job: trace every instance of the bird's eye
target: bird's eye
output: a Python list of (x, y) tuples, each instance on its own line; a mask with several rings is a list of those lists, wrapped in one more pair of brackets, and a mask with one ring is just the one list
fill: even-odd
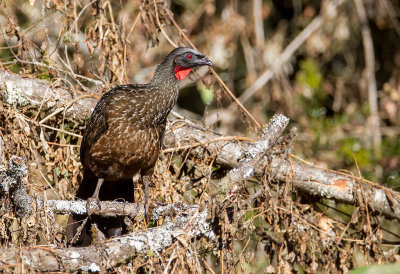
[(186, 57), (186, 58), (190, 60), (191, 58), (192, 60), (192, 55), (191, 54), (187, 54)]

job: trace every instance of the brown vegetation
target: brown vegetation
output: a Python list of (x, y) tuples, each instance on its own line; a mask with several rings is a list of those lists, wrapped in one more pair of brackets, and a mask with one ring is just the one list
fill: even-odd
[[(0, 266), (7, 271), (142, 270), (160, 272), (297, 272), (344, 272), (364, 264), (399, 262), (400, 194), (384, 185), (399, 187), (399, 70), (398, 23), (390, 1), (301, 1), (301, 6), (287, 7), (284, 1), (156, 1), (32, 1), (0, 2), (0, 67), (0, 211)], [(69, 213), (85, 214), (85, 203), (72, 202), (82, 174), (79, 158), (79, 146), (86, 119), (101, 93), (115, 85), (130, 82), (143, 83), (150, 79), (155, 65), (171, 50), (172, 45), (196, 46), (216, 64), (216, 70), (198, 70), (191, 80), (183, 82), (178, 111), (170, 117), (162, 155), (157, 163), (151, 191), (151, 223), (143, 222), (143, 204), (105, 203), (97, 214), (104, 216), (122, 215), (131, 229), (130, 234), (106, 241), (94, 232), (96, 244), (83, 248), (66, 247), (65, 224)], [(143, 192), (140, 186), (134, 191), (141, 202)], [(190, 84), (201, 78), (195, 88)]]

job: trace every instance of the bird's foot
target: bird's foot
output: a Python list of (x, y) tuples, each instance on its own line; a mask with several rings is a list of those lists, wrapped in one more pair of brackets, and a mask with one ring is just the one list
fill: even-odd
[(144, 202), (144, 217), (147, 223), (149, 220), (148, 216), (149, 212), (149, 203), (147, 199), (145, 199)]
[(99, 197), (100, 189), (104, 181), (104, 178), (99, 178), (97, 182), (96, 188), (92, 196), (93, 197), (88, 198), (87, 201), (87, 209), (88, 215), (92, 215), (91, 214), (90, 210), (92, 202), (95, 201), (97, 205), (96, 205), (98, 208), (98, 210), (101, 210), (101, 206)]
[(144, 191), (144, 218), (148, 223), (149, 211), (149, 188), (151, 180), (150, 176), (145, 176), (143, 177)]
[[(87, 208), (88, 215), (91, 215), (91, 213), (97, 210), (101, 211), (101, 206), (100, 199), (97, 197), (91, 197), (87, 199), (86, 210)], [(96, 205), (92, 207), (92, 204)], [(95, 209), (96, 206), (99, 209)]]

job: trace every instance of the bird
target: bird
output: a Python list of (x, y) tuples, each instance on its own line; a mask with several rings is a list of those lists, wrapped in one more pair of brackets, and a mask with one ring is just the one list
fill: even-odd
[[(97, 103), (87, 124), (80, 147), (80, 157), (83, 168), (83, 178), (77, 190), (75, 199), (81, 199), (89, 201), (93, 199), (97, 201), (122, 199), (128, 202), (134, 202), (134, 186), (133, 177), (140, 176), (145, 187), (145, 199), (147, 199), (148, 185), (151, 180), (155, 164), (159, 156), (165, 131), (167, 117), (177, 101), (179, 92), (178, 82), (185, 79), (194, 68), (202, 66), (213, 66), (212, 62), (197, 50), (187, 47), (176, 47), (166, 57), (156, 68), (152, 79), (146, 84), (133, 84), (121, 85), (104, 93)], [(77, 246), (86, 246), (91, 244), (92, 240), (90, 236), (90, 224), (95, 223), (100, 231), (107, 237), (119, 236), (127, 231), (120, 218), (103, 218), (96, 216), (90, 216), (80, 234), (76, 234), (85, 217), (70, 215), (66, 230), (67, 242)]]

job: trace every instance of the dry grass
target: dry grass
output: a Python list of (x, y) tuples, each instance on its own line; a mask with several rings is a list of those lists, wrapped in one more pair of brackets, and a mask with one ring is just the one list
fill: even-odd
[[(211, 212), (210, 221), (218, 237), (218, 242), (211, 242), (204, 238), (188, 242), (182, 238), (162, 254), (148, 254), (131, 259), (131, 266), (121, 265), (114, 270), (125, 271), (131, 267), (135, 270), (182, 272), (258, 272), (285, 273), (298, 271), (313, 272), (345, 272), (354, 267), (367, 263), (399, 262), (400, 258), (391, 243), (381, 244), (385, 235), (398, 240), (397, 230), (390, 234), (386, 227), (392, 228), (383, 217), (371, 215), (367, 206), (354, 208), (330, 201), (307, 196), (292, 189), (290, 177), (283, 186), (266, 176), (243, 182), (234, 193), (223, 189), (217, 182), (228, 170), (223, 167), (214, 165), (214, 156), (205, 151), (202, 159), (190, 157), (189, 150), (208, 146), (194, 140), (191, 146), (166, 148), (157, 163), (151, 197), (169, 203), (181, 202), (209, 206)], [(1, 20), (5, 21), (0, 40), (8, 50), (1, 57), (0, 67), (32, 77), (46, 79), (55, 85), (67, 88), (76, 100), (96, 88), (101, 92), (114, 85), (128, 82), (130, 75), (137, 75), (134, 81), (145, 82), (151, 75), (151, 69), (142, 69), (156, 64), (170, 48), (167, 43), (183, 45), (189, 35), (199, 47), (215, 50), (222, 59), (216, 60), (217, 66), (224, 68), (227, 59), (240, 57), (233, 56), (237, 45), (232, 45), (232, 40), (239, 39), (244, 48), (249, 39), (245, 32), (250, 28), (239, 14), (232, 14), (231, 20), (211, 19), (215, 26), (209, 26), (203, 18), (203, 30), (211, 36), (208, 42), (200, 33), (195, 20), (215, 14), (215, 2), (203, 1), (194, 12), (183, 11), (177, 22), (170, 21), (172, 14), (165, 1), (151, 1), (116, 3), (108, 1), (31, 1), (32, 7), (24, 1), (16, 1), (0, 9), (4, 11)], [(79, 142), (85, 122), (65, 118), (62, 111), (54, 113), (48, 109), (49, 102), (44, 102), (39, 109), (28, 106), (11, 106), (1, 101), (0, 106), (0, 137), (3, 142), (0, 165), (1, 171), (6, 169), (8, 159), (15, 154), (26, 159), (29, 170), (26, 183), (32, 196), (50, 199), (72, 199), (82, 175), (79, 159)], [(42, 211), (36, 211), (32, 216), (20, 219), (15, 217), (5, 196), (1, 199), (0, 238), (1, 248), (21, 248), (33, 246), (64, 247), (66, 216), (51, 216)], [(388, 119), (395, 123), (398, 111), (393, 102), (400, 102), (389, 83), (384, 89), (381, 102)], [(270, 99), (284, 105), (292, 103), (285, 92), (277, 92), (287, 80), (284, 75), (281, 83), (273, 82)], [(255, 106), (255, 118), (243, 110), (242, 123), (251, 129), (251, 119), (265, 120)], [(204, 86), (230, 91), (222, 80), (204, 79)], [(254, 81), (255, 77), (251, 72), (261, 65), (247, 60), (248, 73), (245, 82)], [(130, 220), (132, 230), (146, 229), (143, 222)], [(222, 56), (220, 48), (209, 45), (222, 40), (228, 56)], [(219, 106), (231, 104), (231, 97), (220, 94)], [(141, 200), (142, 190), (139, 185), (134, 196)], [(232, 125), (220, 120), (222, 131)], [(186, 33), (176, 27), (183, 22), (190, 22), (184, 26)], [(258, 191), (263, 194), (254, 199), (250, 198)], [(4, 270), (11, 271), (19, 266), (10, 266)], [(22, 24), (21, 16), (26, 17), (28, 23)], [(258, 100), (266, 100), (265, 95), (259, 95)]]

